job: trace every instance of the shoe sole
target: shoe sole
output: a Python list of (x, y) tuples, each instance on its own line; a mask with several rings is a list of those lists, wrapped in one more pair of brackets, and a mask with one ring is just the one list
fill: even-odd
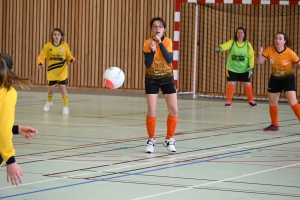
[(280, 130), (264, 130), (262, 131), (269, 132), (276, 132)]
[(153, 150), (153, 152), (149, 151), (146, 151), (146, 153), (150, 154), (154, 152)]

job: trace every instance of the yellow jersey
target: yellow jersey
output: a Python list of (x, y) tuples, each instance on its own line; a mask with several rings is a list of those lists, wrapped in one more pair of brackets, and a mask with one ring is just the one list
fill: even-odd
[(15, 156), (15, 151), (12, 140), (13, 137), (12, 128), (14, 124), (15, 114), (15, 108), (17, 100), (17, 93), (15, 89), (11, 86), (9, 90), (5, 88), (1, 88), (0, 91), (0, 144), (0, 153), (4, 161), (7, 162), (9, 158)]
[(60, 81), (64, 80), (68, 78), (68, 63), (73, 60), (75, 60), (75, 59), (71, 53), (70, 49), (67, 43), (63, 41), (60, 45), (56, 46), (51, 42), (48, 42), (44, 47), (40, 53), (37, 60), (37, 65), (41, 64), (43, 65), (45, 59), (46, 59), (48, 64), (47, 73), (47, 80), (50, 81)]

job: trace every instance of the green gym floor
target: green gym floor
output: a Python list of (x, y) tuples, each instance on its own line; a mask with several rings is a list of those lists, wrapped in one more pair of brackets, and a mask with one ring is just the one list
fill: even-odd
[(300, 123), (287, 103), (279, 103), (280, 132), (265, 132), (261, 130), (270, 124), (268, 103), (258, 101), (258, 107), (250, 107), (246, 101), (234, 100), (232, 108), (224, 107), (225, 99), (200, 98), (194, 99), (187, 95), (178, 98), (179, 120), (175, 136), (177, 153), (171, 153), (162, 145), (166, 131), (167, 107), (161, 94), (157, 106), (157, 119), (155, 152), (151, 154), (145, 153), (147, 138), (145, 123), (147, 108), (146, 99), (143, 91), (136, 92), (119, 90), (97, 90), (68, 88), (70, 115), (62, 115), (62, 106), (61, 95), (57, 87), (52, 107), (47, 114), (43, 110), (46, 98), (46, 87), (24, 91), (18, 89), (18, 98), (15, 124), (28, 125), (38, 129), (39, 133), (32, 140), (28, 140), (19, 135), (15, 135), (13, 140), (17, 154), (16, 159), (23, 172), (23, 183), (16, 187), (6, 182), (6, 166), (0, 168), (0, 199), (29, 200), (129, 200), (147, 199), (152, 200), (291, 200), (300, 199)]

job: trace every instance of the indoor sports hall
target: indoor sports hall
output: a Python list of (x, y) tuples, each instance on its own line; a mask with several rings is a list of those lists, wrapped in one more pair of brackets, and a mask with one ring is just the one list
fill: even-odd
[(179, 110), (179, 121), (175, 136), (177, 153), (171, 153), (162, 145), (165, 135), (167, 111), (163, 97), (158, 100), (157, 124), (155, 152), (151, 154), (145, 153), (147, 134), (145, 126), (146, 101), (143, 94), (134, 92), (99, 91), (69, 90), (71, 99), (70, 106), (71, 111), (69, 115), (65, 116), (61, 114), (60, 99), (55, 100), (49, 113), (43, 113), (44, 100), (41, 91), (19, 92), (22, 97), (18, 102), (16, 124), (25, 124), (36, 128), (40, 132), (31, 140), (27, 140), (17, 134), (14, 138), (17, 154), (17, 160), (23, 171), (23, 183), (16, 187), (6, 183), (5, 167), (1, 168), (0, 199), (14, 199), (18, 200), (31, 199), (43, 200), (58, 199), (114, 199), (133, 199), (236, 199), (275, 200), (300, 199), (298, 170), (300, 166), (299, 143), (299, 122), (286, 103), (280, 104), (280, 132), (263, 132), (263, 128), (269, 125), (268, 106), (267, 102), (259, 102), (258, 106), (254, 108), (248, 105), (247, 101), (236, 100), (231, 110), (223, 106), (223, 101), (199, 98), (195, 99), (185, 96), (178, 100)]
[[(285, 31), (292, 41), (292, 48), (300, 57), (300, 2), (291, 0), (82, 0), (0, 0), (0, 17), (0, 51), (12, 55), (14, 62), (14, 72), (22, 77), (32, 77), (31, 90), (24, 90), (18, 86), (14, 86), (18, 94), (14, 124), (33, 127), (39, 131), (30, 141), (19, 135), (14, 135), (13, 142), (16, 152), (16, 160), (23, 173), (21, 185), (14, 186), (7, 182), (6, 164), (0, 168), (0, 199), (25, 200), (100, 200), (139, 200), (143, 199), (156, 200), (293, 200), (300, 199), (300, 123), (283, 94), (279, 98), (279, 131), (273, 132), (262, 131), (271, 124), (268, 99), (268, 81), (271, 71), (270, 62), (255, 66), (251, 82), (257, 106), (250, 107), (241, 83), (236, 84), (231, 108), (225, 107), (226, 78), (225, 71), (227, 53), (215, 54), (215, 48), (232, 37), (237, 27), (242, 26), (247, 29), (247, 37), (252, 44), (256, 54), (260, 46), (266, 47), (273, 44), (273, 35), (278, 31)], [(144, 83), (145, 69), (142, 49), (144, 40), (150, 35), (149, 20), (159, 15), (167, 21), (166, 35), (173, 40), (173, 63), (178, 105), (178, 124), (175, 132), (176, 152), (169, 152), (163, 144), (166, 133), (166, 120), (169, 114), (164, 97), (160, 92), (157, 100), (155, 145), (153, 153), (145, 153), (148, 138), (146, 126), (147, 102)], [(62, 99), (59, 89), (55, 88), (51, 109), (46, 113), (43, 108), (47, 99), (46, 69), (38, 70), (36, 66), (37, 55), (49, 39), (53, 27), (60, 27), (65, 33), (64, 38), (79, 63), (69, 66), (68, 94), (70, 113), (62, 114)], [(123, 69), (125, 80), (121, 88), (109, 89), (103, 82), (103, 72), (112, 65)], [(300, 100), (300, 88), (299, 75), (296, 75), (296, 98)]]

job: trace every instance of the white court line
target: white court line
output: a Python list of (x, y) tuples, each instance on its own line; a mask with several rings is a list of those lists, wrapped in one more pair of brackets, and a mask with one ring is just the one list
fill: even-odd
[(186, 188), (179, 189), (166, 192), (159, 193), (152, 195), (136, 198), (130, 200), (137, 200), (146, 199), (159, 196), (182, 191), (192, 189), (197, 187), (201, 187), (205, 186), (219, 183), (232, 180), (246, 177), (263, 173), (273, 171), (278, 170), (295, 166), (300, 165), (300, 163), (295, 163), (297, 164), (293, 164), (284, 166), (271, 169), (267, 170), (260, 171), (248, 174), (246, 174), (239, 176), (234, 177), (221, 180), (197, 185), (191, 186), (190, 186)]
[[(293, 138), (282, 140), (280, 140), (256, 144), (245, 146), (238, 147), (220, 150), (195, 154), (181, 157), (162, 160), (152, 162), (144, 163), (128, 166), (121, 167), (105, 170), (98, 171), (94, 172), (87, 173), (76, 175), (69, 176), (53, 179), (45, 181), (31, 182), (32, 183), (22, 184), (17, 187), (19, 187), (29, 185), (38, 184), (42, 182), (46, 182), (58, 180), (67, 178), (80, 177), (86, 175), (96, 174), (99, 173), (106, 172), (123, 169), (127, 168), (131, 168), (146, 165), (153, 164), (157, 163), (164, 162), (171, 160), (183, 159), (184, 158), (198, 156), (202, 155), (209, 154), (217, 153), (227, 151), (240, 149), (253, 147), (263, 145), (277, 143), (293, 140), (300, 139), (300, 137), (295, 137), (297, 138)], [(0, 188), (0, 190), (11, 188), (15, 188), (15, 186), (10, 186), (8, 187)], [(44, 160), (47, 161), (51, 161), (49, 160)], [(194, 186), (193, 186), (191, 187), (196, 187)]]
[[(174, 158), (163, 160), (146, 163), (138, 164), (137, 165), (129, 166), (130, 167), (134, 167), (149, 164), (153, 164), (161, 162), (165, 162), (170, 160), (185, 159), (183, 158), (198, 156), (208, 154), (212, 154), (221, 152), (234, 150), (248, 148), (263, 145), (269, 144), (282, 142), (292, 140), (300, 139), (300, 137), (295, 137), (297, 138), (285, 139), (287, 140), (274, 141), (262, 143), (256, 144), (245, 146), (237, 147), (226, 149), (220, 150), (209, 152), (199, 153), (201, 154), (196, 154), (180, 157)], [(123, 168), (115, 168), (117, 169), (105, 170), (104, 169), (104, 173), (106, 171), (111, 171), (121, 169)], [(126, 168), (125, 166), (124, 168)]]
[[(91, 161), (93, 162), (87, 161), (79, 161), (81, 160), (75, 161), (62, 160), (56, 159), (45, 159), (31, 158), (21, 159), (23, 158), (18, 158), (18, 162), (19, 161), (25, 162), (30, 160), (39, 161), (48, 161), (53, 162), (68, 163), (72, 163), (87, 164), (97, 164), (95, 165), (102, 164), (106, 164), (108, 163), (104, 163), (103, 161), (96, 162), (98, 161)], [(118, 165), (121, 166), (128, 166), (126, 165)]]

